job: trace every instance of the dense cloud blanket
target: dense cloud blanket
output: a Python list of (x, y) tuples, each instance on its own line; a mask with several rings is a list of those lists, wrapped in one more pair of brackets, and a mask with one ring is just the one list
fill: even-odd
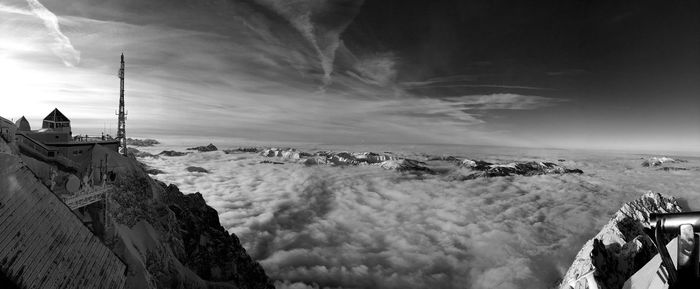
[[(562, 159), (562, 164), (583, 169), (584, 174), (517, 176), (456, 180), (437, 174), (415, 174), (384, 169), (377, 166), (308, 166), (298, 163), (260, 163), (271, 159), (252, 152), (225, 153), (221, 151), (190, 154), (178, 157), (141, 158), (147, 165), (163, 170), (156, 178), (177, 184), (185, 192), (201, 192), (208, 203), (219, 211), (223, 226), (240, 237), (242, 244), (277, 282), (277, 287), (409, 288), (546, 288), (554, 286), (563, 276), (580, 247), (597, 232), (621, 205), (648, 190), (668, 193), (687, 198), (691, 207), (700, 207), (697, 198), (689, 198), (699, 189), (697, 159), (690, 158), (686, 171), (665, 172), (639, 166), (638, 155), (584, 154), (566, 151), (508, 150), (491, 149), (492, 153), (469, 153), (473, 157), (499, 163), (506, 159)], [(191, 173), (184, 169), (192, 165), (206, 168), (211, 174)], [(161, 151), (163, 147), (153, 147), (153, 152)]]

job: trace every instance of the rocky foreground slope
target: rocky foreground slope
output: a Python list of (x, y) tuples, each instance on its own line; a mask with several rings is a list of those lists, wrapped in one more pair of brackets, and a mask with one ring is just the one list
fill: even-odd
[[(668, 213), (681, 212), (681, 208), (676, 199), (664, 196), (658, 193), (650, 192), (645, 194), (638, 199), (625, 204), (610, 220), (593, 239), (589, 240), (578, 253), (573, 263), (565, 275), (559, 288), (564, 289), (572, 288), (576, 289), (591, 288), (586, 283), (594, 280), (600, 289), (615, 289), (622, 288), (626, 280), (647, 263), (657, 252), (652, 240), (643, 230), (651, 228), (649, 217), (651, 213)], [(586, 282), (586, 276), (593, 276), (590, 280)]]
[(113, 242), (115, 253), (123, 255), (129, 266), (130, 272), (126, 288), (273, 288), (271, 280), (267, 277), (261, 266), (248, 255), (236, 236), (227, 232), (220, 224), (217, 212), (206, 204), (199, 193), (187, 195), (181, 193), (177, 187), (152, 180), (141, 169), (134, 172), (125, 172), (115, 180), (117, 188), (112, 196), (108, 213), (113, 217), (115, 229), (107, 240)]
[(85, 157), (83, 167), (67, 168), (52, 162), (38, 160), (22, 154), (14, 143), (0, 139), (0, 154), (15, 159), (21, 168), (35, 173), (31, 178), (7, 178), (21, 183), (11, 185), (22, 187), (41, 186), (61, 197), (71, 185), (71, 180), (75, 180), (81, 189), (92, 185), (92, 179), (98, 168), (109, 168), (107, 185), (112, 188), (105, 201), (92, 204), (74, 211), (76, 218), (89, 221), (89, 228), (126, 266), (125, 288), (275, 288), (261, 266), (248, 255), (236, 236), (227, 232), (220, 224), (217, 212), (206, 204), (200, 194), (185, 195), (175, 187), (151, 179), (141, 165), (132, 157), (125, 157), (96, 143)]

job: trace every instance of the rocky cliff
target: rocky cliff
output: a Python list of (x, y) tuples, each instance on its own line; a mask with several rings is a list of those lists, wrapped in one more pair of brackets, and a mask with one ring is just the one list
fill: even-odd
[[(588, 241), (578, 253), (573, 263), (565, 275), (559, 287), (561, 289), (578, 288), (589, 288), (587, 282), (595, 281), (600, 289), (615, 289), (622, 288), (624, 282), (652, 258), (657, 252), (652, 240), (644, 231), (651, 228), (649, 217), (651, 213), (667, 213), (680, 212), (681, 209), (676, 199), (652, 192), (648, 192), (638, 199), (623, 205), (594, 238)], [(586, 281), (586, 276), (593, 276)]]
[(201, 277), (207, 280), (233, 281), (240, 288), (258, 288), (269, 287), (269, 280), (260, 265), (254, 261), (250, 257), (242, 247), (238, 238), (235, 234), (230, 234), (220, 225), (217, 211), (207, 205), (200, 193), (183, 195), (176, 186), (160, 183), (165, 190), (163, 200), (171, 211), (175, 213), (181, 234), (184, 247), (184, 259), (185, 265), (193, 270)]
[(217, 211), (206, 205), (200, 193), (188, 195), (181, 193), (176, 186), (163, 184), (147, 177), (144, 171), (140, 170), (135, 172), (127, 172), (116, 179), (117, 188), (112, 195), (108, 213), (112, 216), (115, 228), (108, 240), (112, 243), (117, 254), (122, 254), (129, 265), (127, 288), (170, 288), (274, 288), (271, 282), (260, 265), (250, 258), (235, 235), (229, 235), (220, 224)]
[(68, 170), (54, 163), (38, 160), (20, 153), (15, 144), (0, 138), (0, 153), (11, 155), (20, 161), (21, 167), (32, 172), (31, 178), (18, 179), (25, 183), (18, 186), (41, 186), (62, 198), (71, 193), (68, 188), (74, 186), (81, 190), (92, 187), (95, 179), (102, 179), (102, 174), (96, 171), (107, 168), (106, 184), (110, 189), (105, 199), (73, 211), (77, 222), (89, 220), (91, 231), (121, 260), (127, 265), (125, 288), (275, 288), (261, 266), (248, 255), (235, 235), (230, 235), (220, 224), (217, 212), (206, 204), (200, 193), (187, 195), (180, 192), (177, 187), (161, 183), (150, 178), (142, 166), (132, 157), (124, 157), (111, 150), (96, 144), (85, 154), (83, 166)]

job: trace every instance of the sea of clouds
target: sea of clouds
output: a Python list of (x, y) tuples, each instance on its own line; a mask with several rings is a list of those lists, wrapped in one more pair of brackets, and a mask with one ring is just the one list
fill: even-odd
[[(553, 288), (562, 276), (585, 241), (592, 237), (622, 204), (635, 198), (645, 191), (652, 190), (683, 198), (685, 206), (700, 208), (699, 158), (690, 158), (683, 166), (693, 168), (687, 171), (669, 172), (640, 167), (642, 155), (559, 151), (498, 150), (479, 148), (462, 148), (461, 155), (489, 160), (566, 159), (562, 164), (584, 170), (584, 174), (504, 177), (454, 182), (442, 175), (413, 175), (370, 166), (352, 167), (307, 166), (291, 163), (279, 165), (259, 162), (268, 159), (251, 153), (227, 154), (220, 152), (195, 153), (180, 157), (142, 158), (143, 163), (166, 172), (155, 177), (167, 183), (177, 184), (184, 193), (201, 192), (208, 203), (218, 211), (223, 226), (239, 237), (250, 255), (260, 262), (279, 288)], [(199, 166), (209, 170), (210, 174), (186, 172), (186, 166)], [(156, 153), (166, 147), (153, 147), (145, 150)]]

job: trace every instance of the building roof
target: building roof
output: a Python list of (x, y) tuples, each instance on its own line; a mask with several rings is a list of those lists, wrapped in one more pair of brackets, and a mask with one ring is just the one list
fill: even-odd
[(44, 118), (44, 121), (61, 122), (69, 122), (70, 120), (56, 108), (51, 112), (51, 113)]
[(19, 129), (21, 131), (27, 131), (31, 130), (30, 124), (24, 116), (23, 116), (18, 120), (17, 120), (15, 124)]
[[(82, 222), (58, 196), (43, 184), (29, 167), (23, 163), (21, 158), (12, 154), (0, 154), (0, 193), (0, 201), (7, 207), (2, 210), (8, 212), (23, 212), (14, 214), (3, 213), (0, 220), (3, 225), (0, 248), (8, 248), (0, 253), (3, 260), (2, 274), (19, 288), (100, 288), (120, 289), (124, 288), (126, 277), (126, 264), (94, 234)], [(50, 266), (50, 270), (45, 270), (44, 266)], [(16, 181), (5, 183), (6, 179)]]

